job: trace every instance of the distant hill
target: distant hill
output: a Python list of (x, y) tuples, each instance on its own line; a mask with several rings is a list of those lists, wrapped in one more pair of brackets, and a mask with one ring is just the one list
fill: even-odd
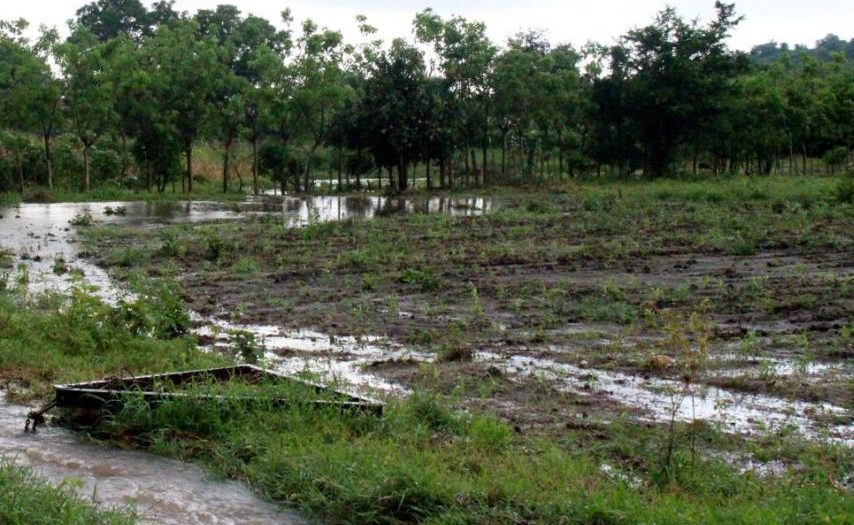
[(789, 56), (793, 63), (800, 62), (802, 54), (810, 56), (821, 62), (830, 62), (834, 53), (842, 53), (849, 63), (854, 63), (854, 39), (844, 40), (834, 34), (830, 34), (817, 41), (812, 48), (797, 43), (793, 48), (786, 43), (778, 43), (773, 41), (753, 47), (750, 52), (751, 59), (757, 64), (769, 64), (775, 62), (785, 55)]

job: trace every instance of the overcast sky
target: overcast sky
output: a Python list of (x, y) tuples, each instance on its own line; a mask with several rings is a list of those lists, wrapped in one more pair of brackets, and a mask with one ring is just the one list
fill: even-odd
[[(546, 31), (551, 41), (557, 43), (569, 42), (578, 46), (590, 40), (608, 43), (631, 27), (647, 24), (665, 4), (674, 5), (684, 17), (706, 20), (713, 14), (714, 0), (589, 0), (582, 1), (560, 0), (436, 0), (432, 1), (398, 0), (304, 0), (288, 2), (276, 0), (177, 0), (177, 10), (193, 12), (201, 8), (212, 8), (222, 2), (236, 5), (244, 12), (265, 17), (278, 25), (280, 11), (289, 6), (298, 21), (309, 17), (322, 26), (340, 30), (350, 42), (360, 41), (354, 20), (356, 14), (365, 14), (372, 25), (378, 27), (380, 37), (388, 40), (400, 36), (409, 36), (413, 14), (429, 6), (445, 17), (454, 14), (486, 22), (490, 37), (502, 45), (507, 38), (522, 29), (534, 28)], [(744, 0), (736, 3), (737, 11), (746, 17), (731, 39), (732, 47), (747, 50), (753, 45), (770, 41), (811, 44), (828, 33), (835, 33), (844, 39), (851, 38), (854, 25), (854, 0)], [(35, 26), (42, 24), (64, 28), (77, 9), (91, 0), (0, 0), (0, 19), (26, 18)]]

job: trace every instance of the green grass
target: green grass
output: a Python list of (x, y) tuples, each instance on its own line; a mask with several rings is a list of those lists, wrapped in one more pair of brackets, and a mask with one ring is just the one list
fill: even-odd
[[(102, 236), (95, 230), (85, 232), (94, 248), (105, 237), (123, 246), (102, 257), (107, 264), (160, 270), (164, 261), (187, 271), (202, 271), (208, 281), (282, 273), (288, 275), (288, 293), (295, 297), (302, 324), (324, 328), (329, 310), (318, 307), (347, 297), (353, 314), (337, 309), (338, 324), (351, 333), (381, 331), (387, 321), (379, 309), (369, 306), (396, 295), (417, 306), (442, 299), (463, 318), (471, 312), (470, 281), (476, 279), (483, 309), (488, 317), (498, 312), (525, 320), (526, 327), (554, 328), (570, 319), (631, 325), (637, 320), (653, 290), (646, 286), (628, 290), (619, 298), (601, 294), (597, 284), (542, 282), (551, 274), (570, 277), (585, 270), (642, 272), (644, 267), (670, 256), (746, 257), (769, 252), (842, 253), (850, 249), (854, 208), (835, 199), (836, 180), (820, 178), (774, 177), (761, 178), (729, 177), (706, 182), (667, 180), (648, 182), (604, 182), (555, 185), (527, 192), (516, 189), (490, 188), (498, 209), (476, 219), (433, 215), (411, 215), (315, 224), (284, 232), (277, 217), (216, 225), (176, 226), (154, 233), (115, 227)], [(737, 310), (746, 303), (733, 294), (721, 295), (718, 290), (691, 290), (709, 296), (718, 310)], [(490, 324), (472, 330), (472, 336), (491, 337)], [(252, 297), (258, 290), (241, 289), (237, 282), (235, 292)], [(523, 270), (511, 277), (501, 275), (517, 267)], [(423, 310), (418, 321), (432, 322)], [(659, 286), (665, 294), (671, 293), (666, 283)], [(524, 302), (524, 317), (516, 304)], [(201, 258), (217, 264), (205, 266)], [(673, 283), (674, 289), (687, 283)]]
[(73, 490), (73, 484), (52, 486), (40, 480), (28, 468), (19, 466), (3, 461), (0, 465), (0, 522), (4, 525), (130, 525), (138, 522), (130, 510), (108, 510), (100, 509), (76, 495)]
[(138, 434), (140, 443), (166, 454), (199, 459), (223, 474), (245, 480), (264, 495), (334, 523), (572, 523), (585, 524), (612, 523), (703, 524), (724, 523), (803, 524), (819, 522), (842, 523), (851, 517), (850, 499), (822, 480), (821, 467), (774, 480), (739, 474), (719, 460), (699, 459), (692, 467), (684, 454), (677, 478), (663, 484), (641, 469), (625, 470), (622, 479), (601, 471), (601, 455), (543, 439), (518, 437), (509, 426), (488, 415), (452, 413), (440, 399), (416, 395), (387, 409), (382, 419), (361, 415), (347, 416), (335, 411), (233, 409), (214, 412), (195, 402), (171, 402), (154, 411), (130, 407), (111, 422), (110, 429), (127, 437), (129, 430)]
[[(73, 290), (70, 299), (49, 295), (25, 297), (12, 292), (0, 293), (0, 373), (0, 383), (16, 385), (13, 397), (24, 400), (33, 398), (42, 399), (49, 395), (52, 383), (80, 381), (112, 375), (134, 374), (192, 368), (210, 364), (223, 364), (225, 359), (203, 353), (196, 348), (194, 338), (186, 335), (189, 322), (175, 288), (153, 281), (138, 289), (142, 294), (134, 301), (122, 301), (117, 307), (110, 307), (80, 288)], [(24, 352), (22, 348), (33, 350)]]

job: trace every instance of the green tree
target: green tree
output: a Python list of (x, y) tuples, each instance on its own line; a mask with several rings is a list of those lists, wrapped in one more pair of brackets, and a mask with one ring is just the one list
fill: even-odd
[(51, 54), (59, 38), (57, 32), (43, 27), (37, 40), (31, 43), (23, 34), (28, 25), (23, 19), (15, 22), (0, 22), (0, 90), (4, 94), (2, 104), (7, 125), (16, 129), (20, 132), (37, 132), (42, 136), (43, 155), (46, 171), (46, 182), (49, 188), (53, 188), (54, 180), (52, 150), (52, 140), (59, 131), (63, 119), (62, 96), (62, 84), (54, 75), (48, 63)]
[(141, 0), (97, 0), (78, 9), (77, 13), (77, 24), (86, 28), (101, 41), (107, 41), (123, 33), (138, 41), (151, 32), (151, 20), (148, 12)]
[(198, 35), (198, 25), (191, 21), (180, 21), (159, 29), (154, 37), (146, 41), (143, 48), (150, 74), (157, 78), (163, 91), (160, 101), (164, 104), (163, 111), (170, 116), (181, 140), (185, 159), (185, 176), (182, 180), (182, 188), (189, 192), (193, 192), (193, 145), (213, 112), (218, 80), (229, 73), (218, 58), (216, 40)]
[(398, 191), (404, 191), (409, 187), (408, 169), (412, 162), (425, 157), (424, 145), (429, 135), (430, 109), (430, 98), (427, 94), (425, 65), (422, 53), (415, 48), (398, 39), (393, 42), (390, 49), (377, 57), (372, 74), (367, 80), (358, 122), (361, 130), (368, 138), (368, 145), (378, 165), (388, 169), (397, 168), (398, 179), (396, 184)]
[(416, 15), (414, 22), (415, 34), (418, 41), (432, 44), (435, 53), (440, 57), (442, 70), (449, 85), (448, 89), (456, 95), (457, 109), (460, 113), (460, 139), (467, 177), (472, 171), (477, 171), (474, 153), (472, 151), (472, 164), (470, 172), (468, 156), (470, 149), (480, 138), (482, 158), (480, 176), (485, 182), (490, 118), (490, 100), (489, 77), (497, 49), (486, 35), (486, 26), (480, 22), (472, 22), (460, 17), (455, 17), (445, 20), (429, 8)]
[(81, 145), (84, 162), (84, 188), (87, 193), (90, 189), (91, 172), (90, 160), (92, 148), (105, 132), (106, 133), (114, 120), (113, 101), (113, 89), (104, 72), (106, 65), (103, 55), (104, 47), (86, 27), (79, 26), (65, 42), (57, 47), (56, 54), (63, 73), (65, 84), (65, 102), (73, 129)]
[(733, 5), (716, 2), (717, 17), (704, 28), (696, 22), (685, 22), (672, 7), (662, 10), (653, 24), (631, 31), (621, 39), (621, 52), (616, 54), (612, 66), (613, 75), (627, 75), (625, 82), (625, 104), (643, 153), (644, 174), (654, 177), (662, 176), (673, 167), (677, 152), (698, 129), (703, 121), (714, 117), (731, 98), (729, 79), (737, 72), (738, 62), (725, 46), (725, 39), (741, 19), (736, 17)]
[(303, 187), (307, 192), (311, 187), (311, 180), (314, 158), (317, 151), (327, 140), (330, 125), (336, 113), (343, 108), (346, 100), (352, 96), (352, 90), (343, 81), (344, 72), (342, 66), (344, 50), (342, 36), (339, 32), (327, 30), (319, 31), (313, 21), (307, 20), (302, 24), (302, 34), (296, 43), (295, 59), (289, 70), (290, 77), (289, 81), (293, 88), (290, 105), (294, 120), (294, 131), (303, 133), (307, 138), (304, 154)]

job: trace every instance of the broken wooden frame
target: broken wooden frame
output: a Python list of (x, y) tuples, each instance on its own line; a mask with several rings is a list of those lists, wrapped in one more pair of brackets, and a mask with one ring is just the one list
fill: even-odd
[[(44, 413), (54, 407), (77, 410), (118, 410), (129, 397), (140, 398), (147, 404), (152, 406), (165, 401), (186, 399), (216, 402), (238, 402), (250, 404), (255, 403), (277, 406), (307, 405), (319, 408), (335, 408), (346, 411), (364, 412), (380, 416), (383, 411), (383, 402), (359, 396), (316, 383), (296, 378), (248, 364), (216, 368), (119, 378), (114, 378), (71, 384), (55, 385), (55, 398), (47, 406), (28, 414), (25, 430), (36, 427), (44, 422)], [(295, 400), (283, 398), (266, 398), (255, 396), (235, 396), (174, 391), (157, 391), (154, 387), (160, 380), (175, 386), (184, 385), (198, 379), (206, 379), (218, 382), (226, 382), (236, 378), (254, 382), (288, 382), (305, 386), (324, 396), (324, 399), (304, 400)]]

